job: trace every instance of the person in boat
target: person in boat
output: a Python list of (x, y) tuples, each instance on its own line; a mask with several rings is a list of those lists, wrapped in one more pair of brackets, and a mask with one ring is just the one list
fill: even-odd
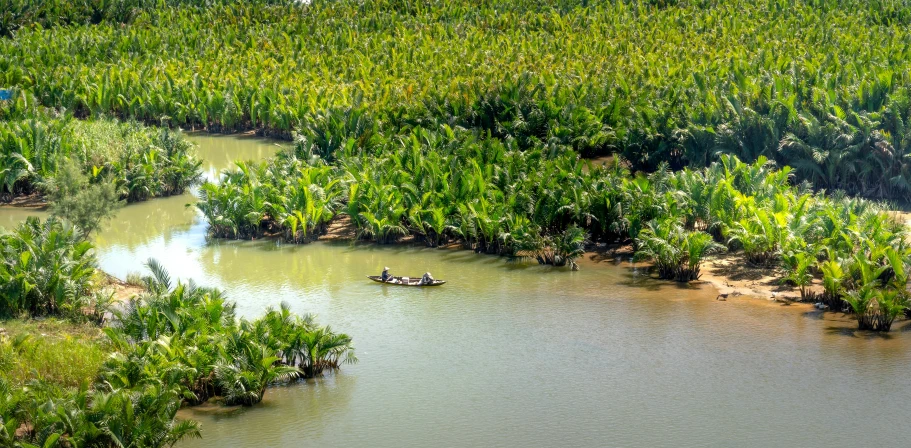
[(420, 283), (422, 285), (428, 285), (433, 284), (434, 280), (430, 273), (431, 272), (426, 272), (423, 276)]
[(384, 267), (384, 269), (381, 275), (381, 280), (384, 282), (389, 282), (394, 280), (394, 278), (389, 271), (389, 267)]

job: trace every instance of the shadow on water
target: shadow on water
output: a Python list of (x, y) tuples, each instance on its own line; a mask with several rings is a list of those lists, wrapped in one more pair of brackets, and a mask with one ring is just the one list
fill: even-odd
[(827, 334), (850, 337), (859, 339), (872, 340), (890, 340), (894, 338), (890, 333), (869, 331), (865, 330), (860, 330), (856, 328), (844, 327), (836, 327), (830, 326), (826, 328)]
[(814, 309), (814, 310), (803, 312), (802, 315), (803, 317), (814, 320), (825, 320), (825, 315), (824, 311)]
[(671, 289), (690, 291), (697, 291), (702, 289), (699, 283), (669, 281), (660, 279), (652, 276), (652, 270), (650, 266), (632, 265), (622, 266), (622, 272), (620, 276), (623, 280), (616, 282), (621, 285), (647, 291), (659, 291), (673, 288)]
[(252, 407), (225, 407), (220, 405), (204, 406), (205, 410), (198, 411), (193, 408), (182, 409), (179, 413), (179, 417), (195, 419), (207, 417), (203, 426), (204, 437), (210, 437), (216, 433), (223, 435), (228, 434), (230, 438), (243, 438), (242, 433), (248, 431), (251, 423), (256, 427), (271, 427), (270, 422), (290, 413), (296, 416), (302, 426), (316, 437), (324, 436), (325, 428), (342, 415), (349, 405), (353, 393), (356, 389), (356, 376), (332, 373), (319, 378), (301, 380), (282, 385), (276, 385), (269, 388), (262, 402)]

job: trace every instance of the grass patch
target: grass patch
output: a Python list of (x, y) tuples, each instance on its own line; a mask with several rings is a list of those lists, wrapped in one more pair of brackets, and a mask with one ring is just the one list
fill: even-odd
[(40, 379), (66, 387), (75, 387), (93, 382), (103, 362), (111, 349), (104, 334), (98, 327), (91, 324), (78, 324), (63, 320), (49, 319), (29, 320), (16, 319), (0, 321), (0, 326), (5, 332), (0, 338), (0, 374), (15, 386), (22, 386), (34, 379)]

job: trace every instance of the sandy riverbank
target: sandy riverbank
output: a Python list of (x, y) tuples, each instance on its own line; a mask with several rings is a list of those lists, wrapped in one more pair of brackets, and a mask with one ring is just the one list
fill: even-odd
[[(779, 281), (784, 275), (780, 269), (751, 267), (739, 253), (709, 256), (703, 263), (700, 280), (690, 283), (710, 285), (721, 295), (727, 294), (729, 298), (738, 297), (774, 300), (782, 302), (791, 302), (799, 299), (799, 289), (783, 284)], [(585, 253), (583, 265), (593, 267), (603, 264), (630, 263), (634, 253), (631, 245), (597, 248)], [(643, 262), (632, 265), (646, 270), (651, 263)], [(821, 291), (821, 285), (815, 283), (812, 289)]]

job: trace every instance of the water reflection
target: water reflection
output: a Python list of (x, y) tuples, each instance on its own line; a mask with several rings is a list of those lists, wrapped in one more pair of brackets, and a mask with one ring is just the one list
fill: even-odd
[(287, 142), (278, 141), (251, 136), (221, 135), (198, 132), (187, 134), (187, 138), (197, 145), (197, 155), (203, 162), (203, 169), (205, 177), (210, 180), (217, 180), (222, 170), (234, 167), (235, 161), (256, 161), (263, 160), (275, 154), (280, 147), (286, 146)]

